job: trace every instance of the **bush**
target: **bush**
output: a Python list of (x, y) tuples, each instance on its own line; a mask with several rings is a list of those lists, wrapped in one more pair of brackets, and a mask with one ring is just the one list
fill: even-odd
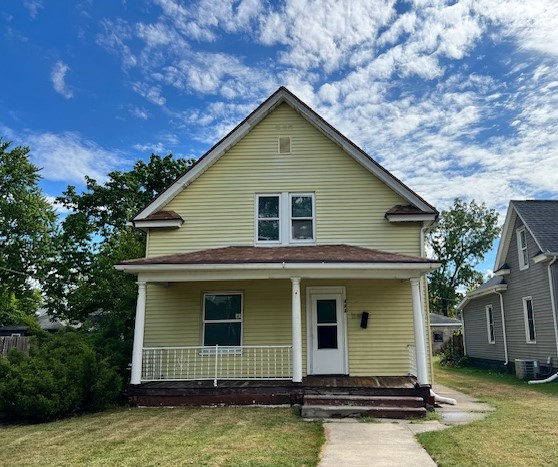
[(53, 336), (37, 337), (32, 343), (29, 356), (18, 352), (12, 352), (9, 357), (2, 357), (0, 365), (0, 410), (7, 418), (17, 420), (44, 421), (55, 419), (74, 413), (98, 410), (103, 408), (115, 400), (122, 388), (122, 379), (107, 362), (98, 356), (85, 335), (75, 331), (66, 331)]
[(454, 333), (449, 340), (445, 343), (440, 352), (440, 364), (445, 366), (458, 367), (467, 366), (468, 362), (468, 358), (464, 356), (463, 345), (463, 336), (459, 333)]

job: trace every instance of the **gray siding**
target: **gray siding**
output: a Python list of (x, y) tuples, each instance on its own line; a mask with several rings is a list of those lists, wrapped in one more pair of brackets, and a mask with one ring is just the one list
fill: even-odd
[[(473, 299), (464, 307), (463, 314), (465, 343), (467, 356), (475, 358), (505, 362), (505, 355), (500, 302), (500, 298), (498, 294), (492, 293), (491, 294)], [(488, 332), (486, 316), (486, 306), (492, 304), (493, 311), (495, 343), (491, 345), (488, 340)]]
[[(552, 359), (551, 366), (558, 367), (556, 341), (551, 303), (547, 268), (547, 264), (534, 264), (532, 258), (541, 252), (527, 229), (526, 235), (529, 258), (529, 268), (522, 271), (519, 268), (519, 263), (516, 230), (522, 226), (520, 219), (516, 218), (509, 249), (505, 261), (510, 267), (510, 273), (506, 278), (508, 288), (504, 295), (504, 304), (508, 342), (509, 359), (512, 361), (517, 358), (536, 359), (542, 364), (546, 364), (548, 356)], [(523, 306), (523, 297), (531, 296), (535, 320), (536, 343), (527, 343)]]

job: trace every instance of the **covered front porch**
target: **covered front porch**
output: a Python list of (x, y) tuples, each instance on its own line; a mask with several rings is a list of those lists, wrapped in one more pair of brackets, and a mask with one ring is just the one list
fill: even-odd
[[(438, 265), (426, 259), (382, 252), (344, 245), (332, 245), (321, 247), (258, 248), (232, 247), (195, 253), (128, 261), (118, 268), (138, 275), (138, 295), (130, 395), (157, 389), (186, 391), (195, 388), (253, 388), (288, 388), (289, 399), (302, 387), (302, 393), (308, 392), (312, 378), (335, 377), (321, 386), (364, 387), (371, 389), (378, 380), (386, 387), (386, 378), (401, 378), (405, 386), (428, 387), (430, 383), (424, 309), (424, 274)], [(214, 341), (220, 325), (206, 308), (223, 294), (231, 302), (240, 304), (225, 319), (240, 337), (233, 343), (225, 337), (223, 345)], [(348, 379), (351, 383), (342, 386), (340, 376), (366, 378), (362, 380)], [(169, 333), (174, 335), (173, 345), (167, 345)], [(146, 309), (148, 325), (146, 337)]]

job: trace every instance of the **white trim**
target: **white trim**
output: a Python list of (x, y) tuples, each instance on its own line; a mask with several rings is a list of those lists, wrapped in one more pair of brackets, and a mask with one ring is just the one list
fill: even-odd
[[(534, 307), (533, 303), (532, 296), (522, 297), (524, 315), (524, 319), (526, 342), (528, 344), (536, 344), (536, 327), (534, 311)], [(532, 317), (534, 338), (531, 339), (528, 319), (528, 315), (527, 302), (531, 302), (531, 311)]]
[(495, 339), (495, 331), (494, 316), (493, 305), (488, 303), (485, 307), (486, 320), (487, 328), (487, 338), (489, 344), (495, 344), (496, 340)]
[[(201, 323), (202, 327), (201, 334), (201, 345), (206, 348), (205, 339), (205, 327), (206, 323), (212, 324), (227, 323), (240, 323), (241, 328), (240, 337), (240, 342), (238, 345), (218, 344), (220, 346), (222, 345), (228, 347), (241, 347), (243, 344), (244, 318), (244, 295), (242, 291), (224, 291), (220, 290), (218, 291), (204, 291), (202, 294), (202, 316)], [(240, 305), (240, 309), (241, 319), (210, 320), (206, 320), (205, 313), (205, 300), (207, 295), (222, 295), (226, 296), (235, 295), (240, 295), (241, 304)], [(213, 347), (215, 344), (213, 344), (208, 347)]]
[(462, 310), (467, 304), (467, 303), (473, 299), (485, 296), (494, 293), (507, 290), (507, 284), (499, 284), (483, 290), (479, 292), (475, 291), (479, 289), (473, 290), (473, 291), (468, 293), (465, 297), (456, 307), (457, 310)]
[(325, 294), (340, 295), (342, 299), (343, 313), (343, 341), (344, 363), (343, 374), (348, 375), (349, 371), (348, 333), (348, 322), (346, 308), (346, 286), (311, 286), (306, 288), (306, 303), (307, 353), (307, 373), (312, 375), (312, 351), (313, 347), (312, 320), (312, 295), (318, 295)]
[(330, 125), (283, 86), (252, 112), (249, 116), (205, 154), (201, 160), (140, 212), (134, 219), (140, 220), (157, 211), (168, 203), (179, 193), (201, 175), (218, 160), (227, 151), (236, 144), (255, 126), (280, 104), (285, 103), (289, 105), (318, 130), (340, 147), (361, 165), (408, 202), (426, 212), (433, 213), (433, 208), (381, 166), (375, 162), (359, 148)]
[(440, 324), (436, 324), (430, 323), (430, 327), (438, 328), (439, 327), (461, 327), (462, 325), (462, 323), (454, 323)]
[(174, 219), (172, 220), (160, 220), (156, 221), (144, 220), (140, 220), (129, 223), (138, 229), (153, 228), (178, 228), (183, 225), (184, 221), (179, 219)]
[(393, 223), (402, 222), (412, 222), (433, 221), (437, 219), (435, 214), (424, 213), (426, 214), (386, 214), (385, 216), (388, 221)]
[[(517, 241), (518, 253), (519, 269), (524, 270), (529, 268), (529, 258), (527, 242), (526, 228), (524, 226), (516, 229), (516, 237)], [(523, 244), (522, 240), (524, 240), (524, 244)]]
[(548, 271), (548, 275), (550, 292), (551, 304), (551, 308), (553, 316), (553, 320), (555, 336), (556, 341), (557, 351), (558, 353), (558, 323), (557, 319), (556, 298), (554, 292), (554, 286), (552, 276), (552, 265), (558, 260), (558, 255), (555, 255), (552, 261), (547, 265)]
[(496, 291), (495, 292), (498, 296), (499, 294), (501, 313), (502, 327), (503, 339), (504, 349), (505, 361), (505, 365), (507, 365), (509, 361), (508, 350), (507, 336), (506, 327), (504, 307), (503, 293)]

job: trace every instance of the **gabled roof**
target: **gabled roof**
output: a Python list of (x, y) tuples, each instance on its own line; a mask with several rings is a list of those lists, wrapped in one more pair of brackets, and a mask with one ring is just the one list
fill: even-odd
[(261, 104), (227, 135), (198, 160), (196, 164), (174, 182), (171, 186), (161, 193), (148, 205), (134, 217), (132, 221), (142, 221), (163, 208), (170, 201), (214, 164), (218, 161), (221, 156), (243, 138), (247, 133), (277, 107), (285, 102), (295, 110), (307, 121), (378, 178), (397, 193), (411, 205), (418, 209), (426, 220), (435, 220), (438, 214), (437, 210), (375, 161), (366, 153), (327, 122), (313, 110), (293, 94), (286, 87), (280, 87), (277, 91)]
[(532, 200), (520, 201), (512, 200), (509, 205), (498, 249), (494, 270), (501, 269), (505, 261), (510, 244), (516, 219), (518, 216), (529, 232), (538, 246), (540, 253), (553, 256), (558, 254), (558, 200)]

